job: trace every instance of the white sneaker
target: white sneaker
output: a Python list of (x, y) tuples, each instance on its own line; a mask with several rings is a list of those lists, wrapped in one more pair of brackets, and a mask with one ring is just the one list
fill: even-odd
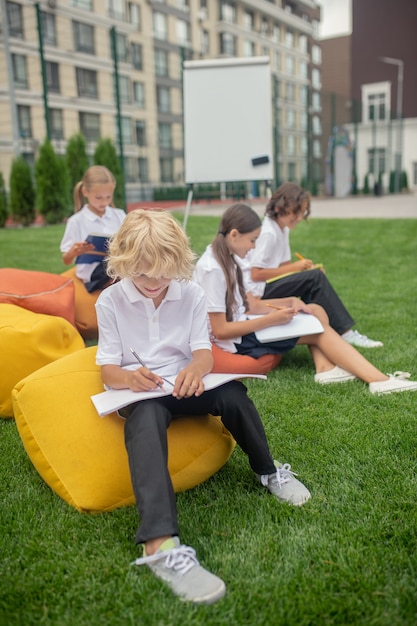
[(367, 348), (371, 348), (382, 347), (383, 343), (380, 341), (373, 340), (355, 330), (350, 330), (342, 335), (342, 338), (350, 344), (357, 347)]
[(344, 382), (357, 379), (357, 377), (345, 370), (337, 366), (336, 365), (333, 369), (323, 372), (315, 374), (314, 378), (315, 382), (322, 384)]
[(178, 537), (172, 537), (162, 544), (155, 554), (136, 559), (132, 564), (139, 565), (146, 564), (156, 576), (168, 584), (172, 591), (184, 601), (190, 601), (195, 603), (208, 604), (214, 603), (225, 595), (226, 589), (225, 583), (219, 578), (202, 567), (197, 560), (194, 549), (185, 545), (181, 545)]
[(406, 380), (410, 377), (410, 373), (406, 372), (397, 371), (392, 374), (388, 374), (389, 378), (387, 381), (373, 382), (369, 383), (369, 389), (372, 394), (388, 394), (393, 392), (412, 391), (417, 390), (417, 382)]
[(277, 469), (276, 473), (268, 475), (257, 475), (258, 480), (276, 497), (280, 500), (296, 506), (301, 506), (310, 499), (311, 494), (307, 488), (299, 481), (295, 477), (295, 473), (291, 471), (291, 466), (288, 464), (281, 465), (278, 461), (273, 461)]

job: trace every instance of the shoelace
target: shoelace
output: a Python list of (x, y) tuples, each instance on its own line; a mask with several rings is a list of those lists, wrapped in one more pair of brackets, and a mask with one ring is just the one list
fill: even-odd
[(410, 378), (411, 374), (409, 372), (397, 371), (396, 371), (392, 374), (386, 374), (391, 378), (396, 378), (404, 380)]
[(156, 553), (152, 555), (136, 559), (132, 564), (137, 565), (141, 565), (150, 563), (160, 561), (165, 559), (165, 566), (181, 574), (182, 575), (189, 571), (194, 565), (198, 565), (199, 563), (196, 557), (195, 550), (188, 546), (183, 545), (165, 552)]
[[(280, 466), (282, 467), (277, 468), (276, 474), (271, 476), (273, 476), (272, 480), (276, 479), (280, 487), (284, 484), (290, 481), (292, 476), (296, 476), (297, 474), (291, 470), (291, 465), (287, 463)], [(261, 484), (267, 488), (269, 480), (270, 479), (270, 475), (261, 475)]]

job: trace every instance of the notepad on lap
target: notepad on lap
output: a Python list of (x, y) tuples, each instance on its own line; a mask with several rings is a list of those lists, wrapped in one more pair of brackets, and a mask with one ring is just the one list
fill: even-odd
[[(293, 272), (289, 272), (274, 277), (266, 280), (266, 284), (269, 284), (286, 277), (295, 274), (302, 273), (299, 271), (291, 271)], [(301, 270), (303, 271), (307, 271), (315, 269), (320, 269), (324, 266), (323, 265), (322, 263), (317, 263), (312, 267), (307, 270)]]
[[(119, 390), (113, 389), (91, 396), (91, 399), (98, 413), (102, 417), (116, 411), (130, 404), (143, 400), (166, 396), (172, 394), (172, 388), (166, 385), (148, 392), (136, 392), (129, 389), (121, 389)], [(210, 390), (236, 379), (247, 378), (257, 378), (266, 380), (267, 376), (260, 374), (238, 374), (208, 373), (203, 379), (205, 390)], [(176, 376), (167, 376), (165, 378), (174, 384)]]
[(273, 326), (256, 331), (255, 334), (260, 343), (266, 343), (314, 334), (322, 333), (324, 329), (318, 318), (313, 315), (301, 312), (294, 316), (292, 320), (286, 324)]

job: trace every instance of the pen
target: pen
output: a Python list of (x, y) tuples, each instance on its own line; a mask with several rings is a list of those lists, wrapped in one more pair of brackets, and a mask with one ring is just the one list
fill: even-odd
[[(147, 367), (143, 360), (141, 358), (136, 352), (133, 348), (130, 348), (130, 352), (131, 351), (133, 355), (142, 366), (143, 367)], [(165, 378), (161, 376), (161, 377), (165, 382), (173, 387), (174, 387), (174, 384), (172, 382)], [(162, 383), (158, 383), (158, 387), (162, 387)]]
[(300, 254), (299, 253), (295, 253), (295, 255), (298, 259), (303, 260), (304, 260), (304, 257)]
[(287, 307), (281, 307), (277, 306), (267, 303), (265, 303), (265, 306), (278, 310), (282, 310)]

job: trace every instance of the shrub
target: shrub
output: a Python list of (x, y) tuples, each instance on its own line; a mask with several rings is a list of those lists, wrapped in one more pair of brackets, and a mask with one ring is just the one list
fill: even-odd
[(364, 182), (363, 191), (362, 189), (363, 194), (368, 194), (370, 193), (369, 182), (369, 176), (367, 173), (364, 178)]
[(28, 226), (35, 220), (35, 193), (30, 166), (21, 155), (13, 160), (11, 168), (10, 179), (10, 209), (13, 219), (24, 226)]
[(82, 180), (85, 172), (89, 166), (89, 159), (86, 150), (87, 146), (85, 138), (82, 134), (75, 134), (69, 138), (67, 145), (65, 158), (69, 179), (69, 186), (71, 193), (77, 183)]
[(39, 155), (35, 165), (36, 191), (37, 208), (40, 213), (48, 224), (56, 224), (62, 222), (63, 218), (68, 215), (70, 203), (70, 199), (68, 175), (65, 160), (57, 156), (49, 140), (46, 140), (40, 148)]
[(121, 208), (126, 210), (125, 192), (124, 183), (124, 177), (119, 158), (114, 145), (111, 140), (107, 138), (103, 138), (97, 144), (93, 159), (95, 165), (102, 165), (108, 168), (112, 173), (116, 181), (116, 187), (113, 199), (113, 203), (116, 207)]
[(407, 190), (409, 189), (408, 184), (408, 179), (407, 172), (404, 170), (402, 170), (400, 180), (400, 190)]
[(7, 220), (8, 214), (8, 204), (7, 195), (5, 187), (5, 183), (4, 178), (0, 171), (0, 228), (4, 227)]

